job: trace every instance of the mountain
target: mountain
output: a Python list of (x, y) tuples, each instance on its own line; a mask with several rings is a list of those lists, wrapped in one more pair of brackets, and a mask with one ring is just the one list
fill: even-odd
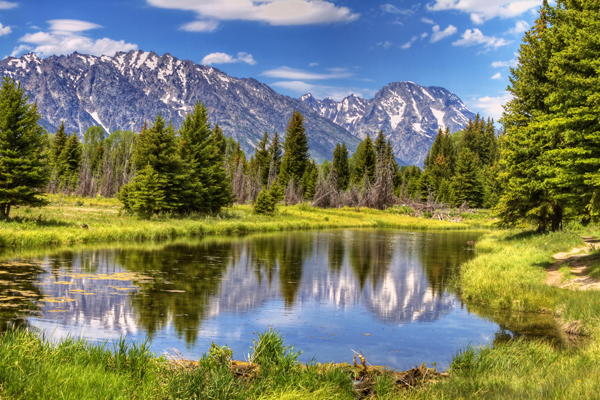
[(439, 128), (449, 128), (453, 133), (464, 128), (469, 120), (476, 117), (456, 95), (441, 87), (423, 87), (412, 82), (396, 82), (386, 86), (376, 93), (373, 99), (368, 100), (351, 95), (338, 102), (331, 99), (317, 100), (310, 94), (302, 95), (301, 100), (322, 116), (344, 128), (362, 141), (368, 134), (373, 138), (381, 129), (386, 138), (390, 139), (398, 158), (408, 164), (421, 164), (432, 144)]
[(295, 109), (303, 113), (310, 143), (311, 155), (319, 161), (332, 158), (332, 153), (337, 143), (346, 142), (351, 151), (355, 149), (360, 141), (343, 128), (323, 117), (300, 100), (281, 95), (254, 79), (242, 79), (234, 78), (215, 68), (177, 59), (169, 54), (159, 56), (153, 52), (131, 51), (127, 53), (119, 52), (113, 57), (103, 56), (99, 57), (74, 53), (68, 56), (53, 56), (42, 59), (31, 53), (18, 58), (8, 57), (0, 62), (0, 71), (20, 82), (32, 101), (36, 102), (42, 117), (40, 122), (51, 132), (55, 132), (63, 121), (68, 132), (77, 131), (81, 136), (90, 126), (100, 125), (108, 132), (120, 129), (138, 131), (146, 120), (154, 120), (159, 113), (176, 127), (181, 125), (185, 116), (198, 101), (203, 101), (208, 109), (211, 123), (218, 123), (226, 135), (237, 139), (247, 153), (253, 153), (253, 147), (262, 137), (265, 131), (272, 135), (276, 130), (283, 138), (289, 119)]
[(352, 153), (367, 134), (374, 136), (381, 130), (391, 140), (397, 157), (405, 164), (421, 164), (433, 141), (438, 128), (448, 126), (453, 132), (462, 129), (474, 115), (456, 95), (440, 87), (423, 87), (411, 82), (390, 83), (369, 100), (352, 95), (339, 102), (330, 99), (318, 100), (308, 94), (297, 100), (277, 93), (269, 87), (252, 78), (242, 79), (231, 77), (218, 69), (175, 58), (168, 53), (160, 56), (152, 52), (131, 51), (127, 53), (119, 52), (113, 57), (84, 55), (76, 53), (42, 59), (31, 53), (18, 58), (10, 57), (0, 61), (0, 72), (19, 81), (32, 101), (37, 102), (42, 124), (51, 132), (55, 132), (63, 120), (68, 132), (76, 131), (81, 136), (90, 126), (101, 125), (108, 133), (117, 129), (138, 131), (146, 120), (154, 120), (159, 113), (177, 128), (197, 101), (203, 101), (208, 109), (211, 123), (218, 123), (226, 135), (237, 139), (248, 154), (252, 154), (254, 146), (266, 131), (271, 135), (276, 131), (283, 137), (290, 117), (295, 109), (303, 113), (312, 155), (319, 162), (326, 158), (331, 160), (335, 144), (345, 142)]

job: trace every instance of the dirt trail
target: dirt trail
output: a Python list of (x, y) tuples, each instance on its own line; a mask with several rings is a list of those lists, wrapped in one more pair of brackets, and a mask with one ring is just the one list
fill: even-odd
[[(559, 253), (552, 255), (556, 261), (547, 271), (547, 276), (545, 283), (548, 285), (571, 289), (584, 290), (600, 289), (600, 280), (592, 278), (586, 275), (586, 271), (593, 261), (589, 259), (585, 259), (589, 254), (590, 250), (596, 248), (600, 248), (600, 240), (590, 237), (582, 237), (586, 246), (575, 248), (569, 252)], [(563, 265), (568, 265), (571, 269), (571, 273), (576, 277), (563, 282), (563, 275), (559, 270)]]

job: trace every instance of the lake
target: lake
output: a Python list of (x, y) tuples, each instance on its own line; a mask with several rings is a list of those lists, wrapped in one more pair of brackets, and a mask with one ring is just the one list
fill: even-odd
[(123, 336), (138, 342), (149, 336), (153, 352), (160, 354), (169, 349), (177, 349), (188, 359), (196, 359), (206, 352), (212, 342), (232, 348), (235, 359), (244, 360), (257, 333), (272, 328), (281, 332), (287, 344), (304, 351), (300, 361), (352, 362), (353, 350), (363, 352), (370, 363), (404, 370), (425, 362), (445, 369), (458, 349), (467, 345), (488, 343), (498, 336), (506, 335), (506, 329), (467, 310), (458, 298), (452, 284), (461, 264), (475, 255), (466, 242), (478, 239), (482, 232), (415, 232), (374, 230), (307, 231), (252, 235), (241, 237), (209, 237), (160, 243), (110, 245), (106, 248), (50, 250), (43, 256), (0, 263), (0, 330), (18, 322), (44, 330), (55, 339), (71, 335), (96, 341), (113, 340)]

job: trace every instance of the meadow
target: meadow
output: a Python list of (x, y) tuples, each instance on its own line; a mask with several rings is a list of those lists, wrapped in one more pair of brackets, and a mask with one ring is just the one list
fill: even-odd
[(157, 215), (149, 219), (142, 219), (123, 213), (121, 203), (115, 198), (82, 199), (51, 194), (48, 198), (51, 204), (42, 208), (16, 207), (9, 221), (0, 221), (0, 247), (32, 247), (105, 242), (156, 240), (172, 238), (211, 235), (224, 235), (306, 229), (359, 228), (387, 228), (433, 230), (443, 230), (488, 228), (495, 222), (484, 213), (476, 219), (471, 214), (459, 222), (452, 222), (413, 217), (403, 214), (403, 210), (393, 208), (383, 211), (366, 208), (321, 209), (304, 204), (289, 206), (279, 205), (274, 215), (260, 215), (253, 212), (252, 206), (246, 205), (228, 207), (213, 215), (198, 214), (184, 215)]

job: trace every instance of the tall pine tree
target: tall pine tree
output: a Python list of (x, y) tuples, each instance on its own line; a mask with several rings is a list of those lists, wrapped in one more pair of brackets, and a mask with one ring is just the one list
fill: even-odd
[(286, 186), (291, 179), (297, 187), (300, 182), (309, 163), (309, 145), (308, 138), (305, 131), (304, 124), (304, 118), (300, 112), (295, 111), (289, 121), (283, 148), (283, 157), (281, 163), (280, 178), (280, 182)]
[(5, 76), (0, 89), (0, 218), (8, 218), (12, 207), (17, 206), (41, 206), (45, 204), (42, 190), (48, 180), (48, 175), (44, 167), (46, 159), (44, 148), (46, 131), (38, 124), (40, 118), (35, 104), (28, 104), (28, 98), (25, 94), (24, 90), (11, 79)]

